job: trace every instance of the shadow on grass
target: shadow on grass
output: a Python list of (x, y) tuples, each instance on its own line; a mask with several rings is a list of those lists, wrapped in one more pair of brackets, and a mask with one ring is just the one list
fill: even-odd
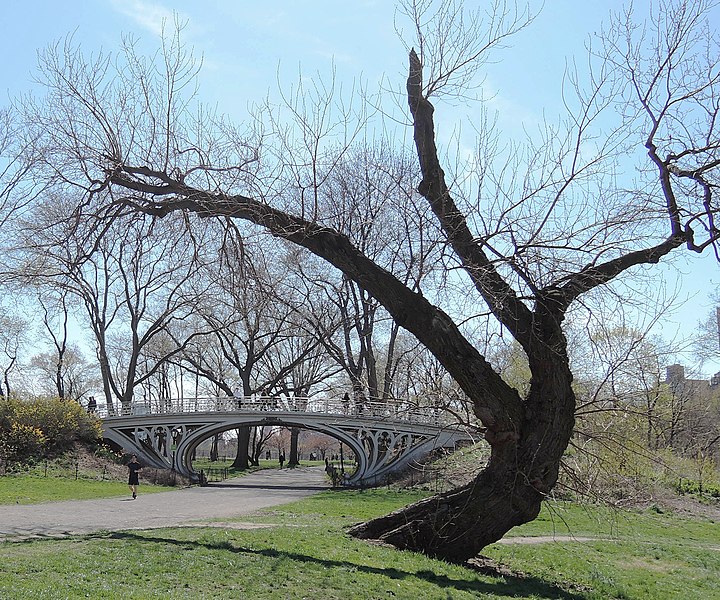
[[(344, 568), (375, 575), (379, 575), (398, 580), (412, 578), (418, 579), (445, 589), (451, 588), (465, 592), (516, 597), (527, 597), (564, 600), (587, 600), (588, 596), (568, 591), (538, 578), (503, 574), (501, 578), (491, 582), (462, 580), (435, 573), (429, 570), (420, 570), (413, 572), (392, 568), (378, 568), (350, 561), (342, 561), (323, 559), (299, 553), (269, 549), (256, 549), (233, 545), (229, 542), (210, 543), (192, 540), (181, 540), (172, 538), (147, 536), (127, 531), (86, 537), (124, 540), (181, 546), (186, 549), (199, 548), (228, 551), (237, 554), (245, 554), (277, 559), (288, 559), (299, 562), (316, 564), (326, 568)], [(485, 572), (483, 576), (494, 577)]]

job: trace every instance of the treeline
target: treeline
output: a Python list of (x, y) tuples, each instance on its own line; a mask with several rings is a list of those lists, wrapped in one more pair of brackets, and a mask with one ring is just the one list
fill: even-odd
[[(457, 387), (432, 355), (394, 321), (376, 298), (338, 271), (304, 251), (238, 223), (179, 214), (162, 219), (139, 214), (98, 231), (64, 227), (46, 206), (28, 222), (18, 223), (16, 244), (7, 257), (7, 296), (0, 306), (0, 347), (0, 394), (39, 393), (85, 402), (93, 394), (100, 405), (119, 410), (139, 398), (151, 404), (182, 395), (280, 394), (306, 396), (315, 393), (350, 394), (355, 401), (412, 398), (436, 404), (458, 395)], [(358, 247), (373, 248), (375, 259), (432, 296), (444, 294), (439, 247), (424, 244), (418, 229), (428, 211), (411, 195), (419, 174), (406, 155), (370, 144), (346, 153), (327, 176), (328, 188), (316, 199), (322, 213), (336, 215), (330, 225), (348, 236)], [(355, 220), (383, 227), (355, 227)], [(29, 351), (44, 346), (48, 350), (34, 355)], [(362, 172), (364, 185), (357, 187), (357, 174)], [(81, 345), (73, 332), (85, 332)]]
[(627, 500), (649, 499), (669, 488), (706, 497), (720, 497), (720, 383), (717, 377), (709, 378), (685, 370), (680, 364), (669, 364), (675, 356), (674, 348), (636, 329), (610, 326), (595, 331), (592, 347), (577, 348), (576, 361), (585, 368), (575, 370), (579, 375), (575, 383), (578, 400), (574, 435), (563, 461), (565, 469), (563, 481), (567, 490), (620, 503)]

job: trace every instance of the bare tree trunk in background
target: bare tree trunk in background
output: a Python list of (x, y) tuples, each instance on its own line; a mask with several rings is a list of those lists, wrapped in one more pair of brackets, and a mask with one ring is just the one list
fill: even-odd
[(240, 470), (246, 470), (250, 468), (249, 455), (250, 431), (250, 427), (243, 427), (236, 430), (237, 432), (237, 449), (236, 456), (232, 464), (232, 467)]
[(299, 466), (298, 447), (298, 443), (300, 431), (300, 428), (294, 427), (290, 429), (290, 448), (288, 458), (288, 467), (295, 467)]
[(210, 461), (218, 461), (218, 446), (220, 434), (215, 434), (212, 438), (210, 450)]

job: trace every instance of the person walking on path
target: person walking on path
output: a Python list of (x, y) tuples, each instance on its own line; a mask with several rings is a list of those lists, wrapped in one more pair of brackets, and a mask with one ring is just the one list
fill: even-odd
[(129, 470), (128, 484), (132, 493), (132, 498), (136, 500), (137, 494), (137, 487), (139, 484), (139, 476), (138, 472), (140, 471), (142, 467), (138, 461), (136, 455), (132, 455), (130, 463), (128, 463), (128, 472)]
[(279, 455), (279, 460), (280, 468), (282, 469), (285, 461), (285, 457), (284, 452), (281, 452)]

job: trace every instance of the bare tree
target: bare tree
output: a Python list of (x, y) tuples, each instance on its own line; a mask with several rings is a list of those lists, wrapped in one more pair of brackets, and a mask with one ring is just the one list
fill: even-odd
[[(40, 382), (41, 389), (46, 390), (50, 394), (57, 393), (60, 398), (79, 402), (101, 384), (97, 369), (97, 365), (86, 358), (80, 348), (71, 343), (66, 345), (63, 351), (63, 358), (62, 363), (58, 363), (57, 354), (52, 351), (34, 355), (30, 360), (30, 367), (43, 378)], [(60, 397), (57, 388), (59, 379), (61, 388), (64, 395)]]
[[(326, 177), (357, 131), (339, 101), (337, 127), (328, 126), (334, 95), (327, 86), (285, 98), (300, 135), (292, 139), (292, 127), (259, 129), (243, 137), (225, 127), (199, 127), (178, 92), (191, 80), (193, 66), (179, 44), (170, 45), (165, 80), (130, 53), (131, 73), (117, 61), (88, 65), (79, 52), (49, 52), (43, 64), (49, 92), (47, 106), (29, 107), (28, 132), (37, 134), (43, 151), (37, 174), (83, 194), (75, 213), (102, 221), (136, 211), (161, 217), (177, 212), (249, 221), (324, 258), (384, 306), (397, 324), (411, 332), (440, 362), (471, 402), (491, 449), (489, 462), (472, 483), (354, 528), (352, 533), (456, 561), (467, 559), (517, 525), (535, 518), (557, 481), (561, 460), (573, 432), (576, 401), (563, 324), (569, 309), (588, 299), (596, 288), (611, 287), (685, 246), (695, 252), (718, 247), (715, 189), (720, 162), (717, 122), (720, 79), (718, 44), (706, 21), (715, 6), (708, 0), (662, 0), (645, 28), (637, 26), (630, 11), (615, 16), (600, 38), (600, 48), (592, 45), (587, 78), (574, 69), (568, 72), (567, 119), (548, 128), (523, 151), (514, 142), (503, 157), (496, 137), (480, 121), (477, 159), (454, 162), (438, 152), (435, 105), (446, 95), (460, 103), (493, 50), (533, 19), (499, 0), (489, 9), (466, 13), (464, 2), (443, 1), (434, 14), (430, 2), (418, 0), (405, 6), (416, 27), (418, 52), (410, 50), (406, 94), (421, 177), (418, 190), (434, 214), (434, 232), (444, 247), (444, 268), (458, 278), (465, 297), (472, 296), (523, 349), (532, 378), (526, 395), (506, 383), (452, 316), (400, 277), (358, 248), (349, 237), (323, 221), (318, 202)], [(343, 124), (344, 146), (321, 143)], [(637, 161), (637, 169), (625, 174), (629, 161)], [(122, 111), (132, 100), (140, 107)], [(172, 94), (146, 93), (171, 88)]]
[[(420, 289), (421, 283), (428, 281), (439, 258), (438, 243), (428, 233), (426, 223), (430, 218), (429, 209), (413, 189), (418, 170), (409, 157), (394, 153), (390, 146), (379, 144), (374, 146), (363, 143), (356, 148), (347, 150), (333, 167), (320, 193), (320, 207), (326, 223), (345, 236), (370, 259), (391, 271), (413, 290)], [(399, 328), (375, 298), (349, 277), (341, 275), (335, 283), (334, 272), (326, 272), (313, 277), (323, 287), (341, 318), (337, 336), (325, 336), (327, 350), (345, 371), (350, 381), (355, 406), (359, 408), (368, 400), (375, 402), (389, 399), (398, 358), (395, 351)]]
[(658, 425), (665, 447), (671, 448), (680, 455), (703, 461), (707, 458), (718, 455), (716, 444), (720, 437), (720, 391), (717, 380), (709, 382), (699, 379), (686, 378), (685, 368), (678, 364), (674, 364), (667, 369), (667, 376), (661, 388), (662, 403), (659, 408), (661, 412)]
[(30, 360), (30, 367), (42, 377), (41, 387), (51, 394), (56, 393), (58, 398), (79, 401), (101, 383), (96, 367), (87, 360), (80, 348), (69, 340), (69, 327), (71, 316), (71, 308), (68, 302), (68, 294), (62, 288), (56, 292), (48, 287), (37, 292), (36, 299), (38, 309), (41, 315), (44, 335), (40, 334), (40, 339), (49, 339), (51, 343), (51, 351), (34, 355)]
[[(66, 375), (66, 360), (68, 348), (68, 332), (69, 312), (66, 300), (66, 294), (61, 292), (58, 298), (52, 298), (52, 296), (44, 297), (42, 293), (38, 295), (38, 301), (43, 316), (42, 320), (44, 327), (52, 341), (55, 350), (54, 371), (53, 375), (58, 398), (66, 399)], [(50, 308), (50, 300), (57, 300), (56, 305)], [(40, 367), (44, 361), (41, 359), (34, 362)]]
[(716, 290), (711, 299), (715, 307), (703, 320), (698, 323), (698, 328), (694, 340), (694, 351), (697, 356), (704, 361), (710, 361), (717, 360), (720, 355), (720, 293)]
[(19, 214), (34, 203), (45, 191), (45, 182), (27, 176), (34, 167), (36, 157), (33, 150), (35, 139), (31, 136), (26, 136), (23, 127), (22, 121), (16, 111), (2, 107), (0, 112), (0, 229), (4, 234), (1, 240), (3, 244), (7, 243), (8, 224)]
[(2, 375), (2, 381), (0, 384), (0, 397), (9, 397), (13, 391), (11, 384), (11, 374), (18, 369), (19, 355), (26, 342), (29, 329), (29, 323), (23, 318), (12, 312), (3, 312), (0, 316), (0, 367)]
[[(159, 221), (151, 217), (125, 220), (121, 228), (107, 227), (100, 238), (88, 235), (88, 231), (79, 226), (54, 223), (58, 213), (46, 210), (40, 218), (25, 224), (23, 235), (27, 240), (18, 254), (14, 277), (37, 286), (44, 286), (73, 296), (80, 301), (93, 334), (107, 404), (111, 411), (116, 399), (124, 407), (129, 407), (136, 389), (151, 377), (198, 332), (193, 332), (178, 345), (171, 343), (167, 332), (177, 322), (186, 319), (195, 302), (185, 289), (197, 267), (196, 256), (192, 248), (195, 239), (183, 235), (182, 220)], [(55, 339), (60, 357), (65, 337)]]
[[(322, 338), (307, 333), (311, 328), (305, 323), (309, 305), (306, 301), (306, 290), (286, 274), (282, 245), (274, 244), (258, 245), (233, 227), (228, 227), (220, 232), (222, 243), (217, 249), (217, 260), (207, 265), (199, 275), (201, 280), (208, 281), (208, 293), (198, 298), (194, 313), (203, 321), (203, 341), (197, 340), (183, 355), (183, 364), (186, 370), (210, 382), (221, 393), (231, 396), (240, 388), (240, 395), (244, 397), (282, 392), (305, 395), (310, 387), (333, 372), (318, 354)], [(237, 454), (234, 466), (241, 469), (248, 468), (250, 462), (257, 463), (267, 436), (263, 431), (241, 428), (238, 432)], [(295, 388), (289, 381), (299, 373), (303, 373), (302, 387)], [(200, 344), (204, 351), (197, 351)]]

